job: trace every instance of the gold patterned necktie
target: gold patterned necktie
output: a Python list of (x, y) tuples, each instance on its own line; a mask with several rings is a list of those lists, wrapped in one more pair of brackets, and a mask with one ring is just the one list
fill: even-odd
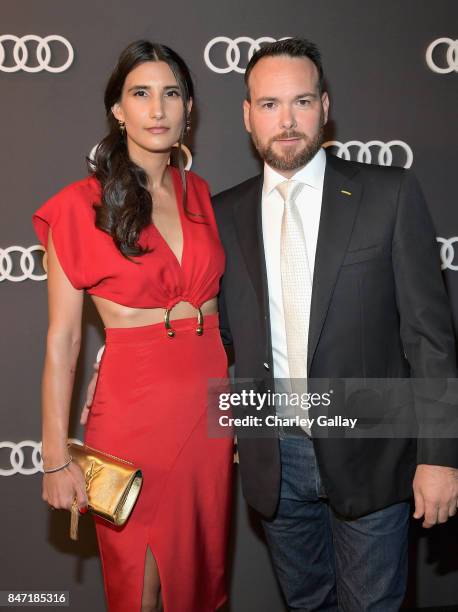
[[(291, 180), (286, 180), (276, 187), (283, 199), (284, 203), (281, 231), (280, 261), (281, 265), (281, 280), (289, 373), (291, 381), (291, 390), (299, 395), (307, 392), (307, 353), (311, 298), (312, 292), (312, 280), (301, 216), (296, 203), (297, 197), (305, 184)], [(294, 412), (302, 418), (309, 418), (308, 410), (299, 406)], [(303, 430), (310, 436), (310, 428), (302, 426)]]

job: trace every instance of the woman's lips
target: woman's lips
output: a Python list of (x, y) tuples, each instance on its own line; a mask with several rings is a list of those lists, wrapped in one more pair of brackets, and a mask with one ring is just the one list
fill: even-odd
[(166, 127), (154, 127), (152, 128), (146, 128), (147, 131), (152, 134), (161, 134), (165, 133), (170, 129)]

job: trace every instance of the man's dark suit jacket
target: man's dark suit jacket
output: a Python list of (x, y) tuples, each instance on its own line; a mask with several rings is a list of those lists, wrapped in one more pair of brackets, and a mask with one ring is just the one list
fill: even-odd
[[(346, 161), (327, 154), (321, 214), (314, 272), (308, 350), (308, 378), (357, 378), (456, 377), (455, 343), (450, 309), (441, 274), (438, 250), (431, 218), (417, 182), (411, 171), (392, 167), (381, 167)], [(220, 322), (224, 344), (233, 344), (236, 378), (254, 378), (264, 382), (264, 389), (273, 389), (268, 295), (261, 220), (262, 175), (250, 179), (214, 197), (214, 209), (227, 260), (220, 296)], [(314, 437), (314, 446), (322, 480), (332, 507), (344, 517), (357, 517), (411, 497), (413, 476), (417, 464), (423, 463), (458, 467), (457, 444), (455, 440), (410, 438), (396, 439), (323, 439)], [(255, 438), (240, 436), (238, 440), (242, 486), (248, 503), (266, 517), (273, 516), (278, 503), (281, 471), (278, 439), (272, 436)]]

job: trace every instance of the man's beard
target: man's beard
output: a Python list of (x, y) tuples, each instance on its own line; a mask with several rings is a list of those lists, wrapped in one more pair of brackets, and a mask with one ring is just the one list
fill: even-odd
[[(259, 154), (265, 163), (274, 169), (280, 171), (290, 171), (299, 169), (304, 166), (314, 157), (321, 147), (324, 139), (323, 130), (323, 122), (316, 134), (311, 139), (303, 133), (292, 130), (287, 130), (270, 139), (265, 145), (258, 140), (256, 133), (252, 130), (252, 140)], [(305, 141), (305, 147), (298, 152), (293, 150), (284, 152), (282, 155), (278, 155), (273, 148), (274, 143), (279, 139), (300, 138)]]

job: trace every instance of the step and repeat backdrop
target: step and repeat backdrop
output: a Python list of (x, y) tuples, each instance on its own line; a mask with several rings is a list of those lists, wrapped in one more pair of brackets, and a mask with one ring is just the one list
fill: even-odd
[[(207, 178), (214, 194), (259, 172), (260, 167), (242, 123), (243, 74), (251, 53), (267, 42), (290, 36), (305, 36), (321, 47), (331, 104), (331, 119), (327, 128), (325, 145), (342, 157), (368, 163), (413, 168), (424, 190), (436, 228), (437, 244), (458, 330), (458, 138), (457, 121), (458, 81), (458, 5), (455, 0), (396, 0), (348, 1), (278, 0), (204, 0), (163, 2), (144, 0), (120, 1), (4, 0), (0, 10), (0, 93), (1, 97), (0, 208), (1, 383), (0, 388), (0, 590), (64, 590), (70, 592), (71, 610), (105, 610), (102, 579), (91, 517), (82, 518), (78, 543), (68, 539), (69, 513), (51, 512), (41, 499), (40, 414), (40, 383), (47, 325), (46, 260), (31, 227), (31, 213), (61, 187), (86, 175), (85, 160), (105, 133), (103, 89), (120, 51), (130, 42), (143, 37), (170, 45), (184, 57), (192, 71), (197, 91), (192, 133), (186, 144), (186, 165)], [(284, 610), (256, 516), (248, 510), (237, 484), (233, 516), (231, 576), (232, 610), (239, 612), (280, 612)], [(458, 605), (458, 520), (426, 532), (412, 522), (408, 608)], [(89, 299), (84, 312), (84, 338), (74, 396), (70, 436), (82, 440), (79, 416), (92, 365), (103, 344), (103, 331)]]

